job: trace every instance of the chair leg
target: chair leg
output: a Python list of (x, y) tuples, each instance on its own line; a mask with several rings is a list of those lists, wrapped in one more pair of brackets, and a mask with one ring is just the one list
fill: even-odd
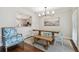
[(63, 40), (61, 40), (61, 43), (63, 47)]
[(35, 42), (35, 38), (33, 38), (33, 43), (32, 44), (36, 43)]
[(5, 50), (7, 53), (7, 46), (5, 46)]
[[(62, 47), (63, 45), (63, 41), (61, 41), (59, 42)], [(55, 43), (58, 43), (56, 40)]]

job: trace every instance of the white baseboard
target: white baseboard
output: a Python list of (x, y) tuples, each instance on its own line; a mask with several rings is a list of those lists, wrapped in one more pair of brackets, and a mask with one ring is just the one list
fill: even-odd
[(64, 36), (64, 40), (65, 39), (71, 40), (72, 38), (73, 37)]

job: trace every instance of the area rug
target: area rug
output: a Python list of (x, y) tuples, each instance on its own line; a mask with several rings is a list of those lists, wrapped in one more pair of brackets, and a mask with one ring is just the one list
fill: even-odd
[(68, 40), (65, 40), (63, 46), (58, 42), (54, 43), (54, 44), (49, 46), (47, 50), (45, 49), (44, 48), (44, 47), (38, 44), (31, 44), (33, 43), (33, 39), (32, 38), (30, 39), (25, 40), (25, 43), (27, 43), (37, 48), (46, 52), (75, 52), (72, 46)]

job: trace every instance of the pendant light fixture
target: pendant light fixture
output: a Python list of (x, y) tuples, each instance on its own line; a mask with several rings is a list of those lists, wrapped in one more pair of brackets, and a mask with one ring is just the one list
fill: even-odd
[(55, 14), (55, 13), (54, 9), (53, 11), (48, 10), (47, 7), (44, 7), (44, 11), (43, 12), (38, 14), (38, 16), (41, 16), (39, 17), (44, 16), (50, 16), (51, 14), (51, 16)]

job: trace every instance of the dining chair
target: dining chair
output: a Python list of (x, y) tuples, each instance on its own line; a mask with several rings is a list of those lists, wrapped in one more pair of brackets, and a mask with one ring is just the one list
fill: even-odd
[(52, 33), (50, 32), (43, 32), (43, 35), (47, 37), (52, 37)]
[(60, 42), (63, 47), (63, 43), (64, 37), (63, 32), (61, 32), (56, 36), (55, 37), (55, 43), (56, 43)]

